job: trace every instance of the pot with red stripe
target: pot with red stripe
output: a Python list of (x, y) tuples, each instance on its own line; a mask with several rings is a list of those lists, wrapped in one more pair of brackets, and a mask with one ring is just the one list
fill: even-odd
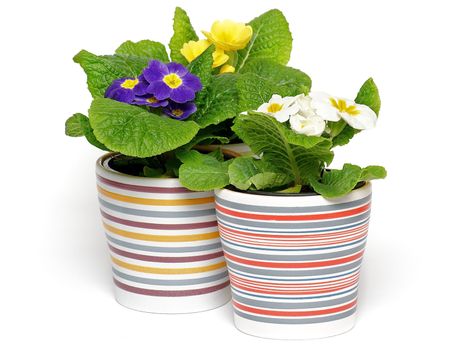
[(176, 178), (150, 178), (127, 175), (112, 169), (111, 162), (118, 154), (111, 153), (104, 156), (97, 161), (96, 169), (98, 194), (103, 225), (109, 248), (113, 274), (116, 300), (121, 304), (132, 309), (148, 312), (165, 313), (185, 313), (202, 311), (212, 309), (227, 303), (230, 299), (229, 280), (219, 237), (214, 206), (214, 194), (210, 192), (192, 192), (183, 187)]
[(367, 183), (345, 196), (337, 199), (327, 199), (319, 195), (301, 194), (256, 194), (223, 189), (216, 191), (216, 209), (218, 225), (231, 283), (235, 326), (243, 332), (260, 337), (282, 339), (301, 339), (325, 337), (346, 332), (354, 326), (357, 301), (357, 292), (360, 269), (367, 236), (371, 197), (371, 184)]

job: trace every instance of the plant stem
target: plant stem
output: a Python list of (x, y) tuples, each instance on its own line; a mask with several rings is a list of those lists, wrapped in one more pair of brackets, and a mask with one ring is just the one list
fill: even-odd
[(222, 146), (210, 145), (196, 145), (192, 148), (201, 151), (207, 152), (211, 152), (214, 151), (219, 148), (221, 152), (225, 155), (229, 156), (233, 158), (237, 158), (241, 156), (241, 154), (237, 152), (232, 151), (221, 147)]

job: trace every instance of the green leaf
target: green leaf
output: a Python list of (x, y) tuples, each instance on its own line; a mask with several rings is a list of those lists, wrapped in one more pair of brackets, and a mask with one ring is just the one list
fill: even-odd
[(252, 59), (261, 58), (269, 59), (275, 62), (286, 65), (289, 60), (292, 47), (292, 36), (289, 30), (289, 24), (281, 11), (275, 9), (269, 11), (254, 19), (249, 24), (253, 29), (253, 35), (247, 47), (237, 52), (238, 54), (238, 62), (235, 71), (240, 72)]
[(307, 176), (309, 172), (315, 173), (319, 171), (322, 165), (318, 155), (313, 153), (313, 150), (319, 143), (326, 144), (325, 138), (316, 138), (310, 137), (305, 141), (296, 136), (290, 137), (295, 144), (289, 143), (290, 132), (285, 125), (281, 124), (273, 118), (260, 113), (250, 113), (246, 115), (240, 115), (235, 119), (235, 123), (232, 129), (252, 150), (256, 155), (261, 155), (261, 159), (268, 163), (273, 165), (277, 172), (285, 174), (293, 178), (295, 185), (303, 184), (303, 176)]
[(359, 181), (369, 181), (377, 179), (384, 179), (387, 175), (387, 173), (384, 167), (380, 166), (368, 166), (364, 168), (363, 167)]
[(215, 49), (214, 45), (210, 45), (207, 49), (187, 66), (187, 67), (191, 73), (199, 77), (201, 81), (204, 88), (208, 86), (211, 80), (212, 76), (213, 53)]
[(151, 60), (159, 60), (163, 62), (169, 62), (169, 58), (164, 45), (160, 43), (149, 40), (145, 40), (134, 42), (128, 40), (119, 46), (116, 50), (116, 54), (121, 55), (134, 56), (143, 58)]
[(169, 44), (171, 60), (182, 64), (187, 65), (187, 61), (181, 53), (180, 51), (184, 43), (192, 40), (197, 42), (198, 37), (194, 30), (192, 26), (189, 18), (185, 10), (179, 7), (176, 7), (174, 17), (173, 28), (174, 32)]
[(67, 136), (76, 137), (84, 136), (85, 135), (92, 130), (90, 126), (88, 118), (84, 115), (80, 113), (77, 113), (72, 116), (66, 120), (65, 127), (65, 133)]
[(284, 174), (276, 170), (270, 165), (264, 161), (245, 157), (241, 157), (233, 160), (229, 166), (228, 172), (229, 172), (230, 183), (239, 189), (244, 190), (254, 189), (252, 190), (270, 189), (284, 186), (292, 181), (288, 174)]
[(222, 75), (213, 76), (209, 85), (205, 90), (205, 99), (197, 105), (198, 111), (193, 115), (193, 120), (198, 123), (201, 128), (214, 124), (218, 124), (221, 122), (234, 117), (237, 115), (238, 101), (238, 95), (236, 85), (238, 74), (220, 74)]
[(149, 177), (158, 178), (162, 177), (163, 173), (163, 169), (159, 168), (152, 168), (148, 166), (144, 166), (143, 169), (143, 174), (145, 177)]
[(91, 131), (85, 135), (86, 140), (91, 144), (96, 147), (102, 150), (107, 151), (112, 151), (102, 143), (98, 141), (93, 131)]
[(180, 121), (172, 119), (149, 112), (143, 108), (138, 107), (103, 98), (95, 98), (89, 110), (90, 123), (98, 140), (113, 150), (130, 156), (141, 157), (147, 157), (161, 154), (184, 145), (190, 141), (196, 134), (199, 128), (193, 121)]
[(359, 91), (355, 100), (356, 103), (365, 105), (369, 107), (378, 115), (381, 106), (381, 102), (378, 89), (372, 78), (369, 78), (362, 86)]
[(330, 198), (342, 196), (348, 194), (357, 184), (360, 180), (362, 169), (356, 165), (348, 164), (344, 164), (343, 169), (339, 170), (335, 170), (335, 169), (324, 171), (322, 178), (318, 180), (316, 177), (310, 177), (310, 183), (314, 190), (325, 197)]
[(300, 94), (307, 94), (310, 90), (312, 82), (309, 76), (303, 72), (297, 69), (291, 68), (273, 61), (274, 60), (263, 58), (255, 59), (248, 62), (241, 71), (241, 73), (253, 73), (268, 81), (273, 87), (273, 93), (283, 96), (294, 96)]
[(333, 147), (338, 146), (342, 146), (348, 144), (353, 137), (353, 136), (359, 131), (346, 124), (344, 128), (340, 131), (338, 135), (333, 138), (332, 141)]
[(189, 151), (184, 151), (176, 153), (178, 157), (183, 163), (179, 169), (179, 178), (182, 185), (193, 191), (206, 191), (226, 187), (229, 183), (228, 167), (231, 161), (224, 162), (219, 160), (214, 156), (206, 154), (202, 154), (194, 150)]
[(251, 73), (244, 74), (240, 74), (237, 80), (237, 87), (239, 102), (238, 107), (238, 111), (242, 111), (255, 110), (262, 104), (269, 101), (273, 94), (274, 88), (271, 83), (255, 74)]
[(73, 58), (75, 62), (81, 65), (87, 75), (87, 82), (89, 90), (94, 98), (97, 97), (103, 97), (106, 90), (115, 79), (126, 77), (137, 77), (142, 71), (148, 63), (148, 59), (140, 57), (122, 55), (102, 56), (98, 56), (84, 50), (82, 50)]

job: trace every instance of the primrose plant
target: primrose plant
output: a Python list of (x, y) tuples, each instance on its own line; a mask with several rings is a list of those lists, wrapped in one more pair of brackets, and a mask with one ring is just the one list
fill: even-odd
[[(327, 168), (333, 160), (333, 148), (347, 144), (355, 134), (363, 130), (375, 127), (381, 103), (376, 85), (370, 77), (363, 85), (354, 101), (316, 92), (283, 97), (274, 93), (269, 100), (263, 103), (256, 109), (240, 115), (235, 119), (232, 129), (254, 152), (255, 156), (243, 156), (226, 160), (219, 156), (217, 152), (210, 154), (201, 154), (194, 150), (183, 152), (180, 156), (183, 163), (180, 169), (180, 181), (186, 187), (195, 190), (212, 190), (230, 185), (240, 190), (303, 193), (315, 192), (326, 197), (337, 197), (342, 196), (367, 181), (386, 177), (386, 170), (380, 166), (369, 166), (364, 168), (346, 163), (341, 170)], [(266, 90), (257, 85), (255, 94), (266, 97)]]
[[(176, 8), (174, 16), (173, 35), (168, 45), (170, 56), (163, 44), (151, 40), (127, 41), (120, 45), (113, 54), (100, 56), (83, 50), (74, 57), (74, 61), (82, 67), (87, 76), (87, 85), (93, 99), (87, 115), (78, 112), (66, 121), (66, 134), (70, 136), (83, 136), (93, 145), (103, 150), (121, 153), (114, 160), (113, 165), (116, 169), (133, 175), (155, 177), (177, 177), (181, 160), (193, 149), (208, 153), (221, 144), (241, 142), (241, 136), (231, 129), (232, 121), (244, 111), (255, 110), (275, 94), (283, 96), (296, 96), (310, 92), (311, 80), (305, 73), (287, 66), (292, 48), (292, 38), (287, 20), (279, 10), (271, 10), (246, 23), (242, 23), (226, 20), (214, 22), (209, 31), (202, 31), (204, 38), (199, 38), (184, 10)], [(208, 156), (221, 158), (218, 151)]]

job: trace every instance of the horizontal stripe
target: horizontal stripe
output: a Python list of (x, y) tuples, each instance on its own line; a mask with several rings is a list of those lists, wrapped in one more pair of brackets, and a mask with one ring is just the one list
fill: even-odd
[(346, 318), (354, 314), (356, 310), (356, 307), (354, 307), (347, 311), (340, 313), (328, 316), (309, 318), (276, 318), (259, 316), (255, 315), (251, 315), (240, 311), (234, 308), (234, 312), (239, 316), (253, 321), (265, 323), (282, 324), (308, 324), (321, 323), (333, 321)]
[(335, 293), (328, 294), (322, 295), (292, 296), (286, 297), (288, 296), (282, 296), (272, 295), (274, 296), (262, 295), (245, 292), (236, 288), (231, 284), (231, 289), (237, 293), (250, 296), (256, 298), (272, 300), (294, 301), (297, 300), (309, 300), (326, 299), (338, 296), (345, 295), (354, 291), (357, 291), (357, 286), (347, 290)]
[(154, 246), (150, 246), (132, 243), (120, 240), (115, 238), (108, 234), (106, 235), (107, 240), (119, 246), (125, 247), (130, 249), (149, 252), (170, 253), (185, 253), (206, 251), (215, 250), (221, 249), (221, 242), (197, 246), (190, 244), (186, 246), (182, 247), (172, 247)]
[(323, 300), (306, 302), (283, 302), (282, 300), (274, 301), (267, 301), (254, 299), (242, 296), (233, 290), (233, 299), (243, 304), (248, 305), (255, 307), (271, 309), (282, 309), (286, 310), (293, 309), (303, 309), (320, 308), (343, 304), (351, 301), (357, 297), (357, 290), (351, 293), (342, 297), (327, 300)]
[(216, 202), (225, 207), (242, 211), (257, 213), (275, 213), (279, 214), (284, 213), (286, 214), (324, 212), (333, 211), (343, 210), (349, 208), (362, 205), (367, 202), (371, 200), (371, 194), (363, 198), (349, 202), (338, 204), (334, 204), (319, 206), (296, 207), (296, 206), (289, 207), (277, 206), (269, 206), (255, 205), (245, 204), (234, 202), (229, 201), (220, 197), (221, 196), (216, 196)]
[(214, 203), (214, 197), (193, 198), (183, 199), (162, 199), (142, 198), (124, 195), (123, 195), (106, 190), (99, 186), (97, 186), (98, 192), (107, 197), (120, 201), (130, 203), (141, 204), (145, 205), (166, 206), (190, 205)]
[(268, 316), (287, 317), (300, 317), (319, 316), (332, 314), (342, 312), (347, 310), (355, 306), (357, 302), (357, 298), (351, 302), (347, 304), (331, 308), (322, 309), (316, 310), (294, 311), (284, 310), (274, 310), (262, 309), (248, 306), (237, 302), (233, 300), (232, 304), (236, 308), (248, 312), (256, 314)]
[(284, 277), (305, 276), (305, 277), (326, 275), (338, 273), (346, 271), (354, 268), (358, 268), (361, 264), (361, 259), (350, 264), (333, 267), (329, 268), (319, 269), (298, 269), (294, 270), (284, 269), (286, 270), (259, 268), (254, 268), (234, 263), (233, 261), (228, 261), (228, 268), (234, 271), (240, 271), (250, 273), (259, 276), (279, 276)]
[(364, 248), (365, 244), (364, 242), (362, 245), (352, 248), (345, 250), (341, 250), (336, 252), (320, 254), (302, 255), (303, 254), (285, 255), (278, 254), (273, 255), (269, 254), (262, 254), (252, 253), (244, 251), (231, 248), (226, 245), (223, 246), (223, 250), (236, 256), (240, 256), (246, 258), (262, 260), (273, 261), (311, 261), (329, 259), (337, 258), (350, 255), (358, 252)]
[(225, 262), (223, 261), (211, 265), (195, 267), (187, 268), (161, 268), (155, 267), (143, 266), (132, 264), (119, 260), (112, 256), (111, 258), (114, 263), (119, 266), (126, 269), (140, 272), (156, 274), (188, 274), (199, 273), (217, 270), (226, 266)]
[(169, 297), (175, 297), (192, 296), (205, 294), (215, 292), (227, 287), (229, 285), (229, 281), (224, 282), (218, 285), (204, 288), (187, 290), (156, 290), (146, 289), (130, 286), (123, 283), (115, 279), (114, 278), (114, 282), (116, 286), (122, 289), (133, 293), (150, 296)]
[(266, 222), (246, 220), (227, 216), (218, 211), (217, 212), (217, 221), (226, 226), (230, 226), (231, 223), (239, 226), (264, 229), (275, 229), (286, 230), (286, 232), (296, 232), (296, 230), (305, 230), (319, 228), (336, 227), (363, 221), (365, 219), (369, 218), (370, 214), (369, 209), (365, 213), (343, 219), (339, 219), (328, 221), (319, 221), (297, 222), (292, 223), (292, 225), (286, 222), (266, 221)]
[(185, 235), (174, 235), (176, 236), (168, 235), (156, 235), (137, 233), (131, 232), (114, 227), (104, 222), (103, 225), (105, 229), (112, 233), (125, 237), (140, 240), (162, 242), (187, 242), (205, 240), (209, 240), (219, 238), (219, 232), (212, 232), (199, 234)]
[(97, 179), (101, 182), (111, 186), (117, 188), (133, 191), (151, 193), (190, 193), (191, 191), (186, 188), (182, 187), (164, 187), (148, 186), (136, 185), (124, 183), (119, 182), (105, 178), (97, 174)]
[(101, 215), (105, 218), (114, 222), (127, 226), (150, 229), (167, 230), (188, 230), (193, 229), (213, 227), (217, 227), (217, 223), (216, 220), (211, 221), (194, 223), (182, 224), (162, 224), (141, 222), (123, 219), (113, 216), (109, 214), (102, 210), (101, 211)]
[(123, 279), (133, 282), (137, 283), (150, 285), (171, 286), (185, 286), (199, 284), (208, 283), (228, 277), (228, 272), (226, 271), (210, 276), (192, 279), (159, 279), (145, 278), (126, 274), (114, 268), (113, 269), (113, 273), (117, 276)]
[[(341, 274), (323, 277), (309, 278), (270, 278), (266, 278), (262, 276), (258, 277), (261, 280), (266, 281), (279, 281), (283, 282), (296, 281), (303, 281), (301, 282), (310, 281), (315, 281), (338, 278), (349, 275), (349, 274), (354, 273), (359, 271), (359, 269), (355, 269)], [(257, 278), (257, 276), (252, 275), (238, 272), (239, 271), (234, 271), (235, 276), (236, 275), (241, 276), (248, 278)]]
[(138, 254), (122, 250), (115, 247), (110, 244), (109, 243), (109, 247), (111, 251), (121, 256), (137, 260), (152, 262), (175, 263), (196, 262), (200, 261), (204, 261), (218, 258), (224, 256), (222, 251), (203, 255), (189, 256), (176, 257), (164, 256), (154, 256)]
[(339, 265), (351, 262), (360, 258), (363, 256), (364, 251), (363, 250), (358, 253), (353, 255), (337, 259), (320, 261), (305, 262), (285, 263), (280, 262), (258, 261), (248, 259), (244, 259), (230, 254), (225, 252), (224, 254), (227, 259), (238, 263), (256, 267), (274, 268), (281, 269), (289, 269), (312, 268), (327, 267), (337, 265)]
[(198, 210), (186, 211), (166, 211), (144, 210), (124, 207), (113, 204), (106, 201), (99, 197), (100, 204), (104, 207), (113, 211), (130, 215), (146, 217), (167, 218), (181, 218), (192, 217), (215, 216), (215, 210), (213, 209)]
[(241, 212), (229, 209), (222, 206), (218, 204), (216, 206), (216, 210), (222, 213), (230, 216), (237, 217), (245, 219), (257, 220), (286, 221), (300, 221), (323, 220), (333, 219), (351, 216), (359, 214), (366, 211), (370, 208), (370, 202), (364, 205), (356, 208), (353, 208), (342, 211), (323, 213), (314, 214), (296, 215), (288, 215), (276, 214), (272, 215), (266, 214), (259, 214), (247, 212)]

